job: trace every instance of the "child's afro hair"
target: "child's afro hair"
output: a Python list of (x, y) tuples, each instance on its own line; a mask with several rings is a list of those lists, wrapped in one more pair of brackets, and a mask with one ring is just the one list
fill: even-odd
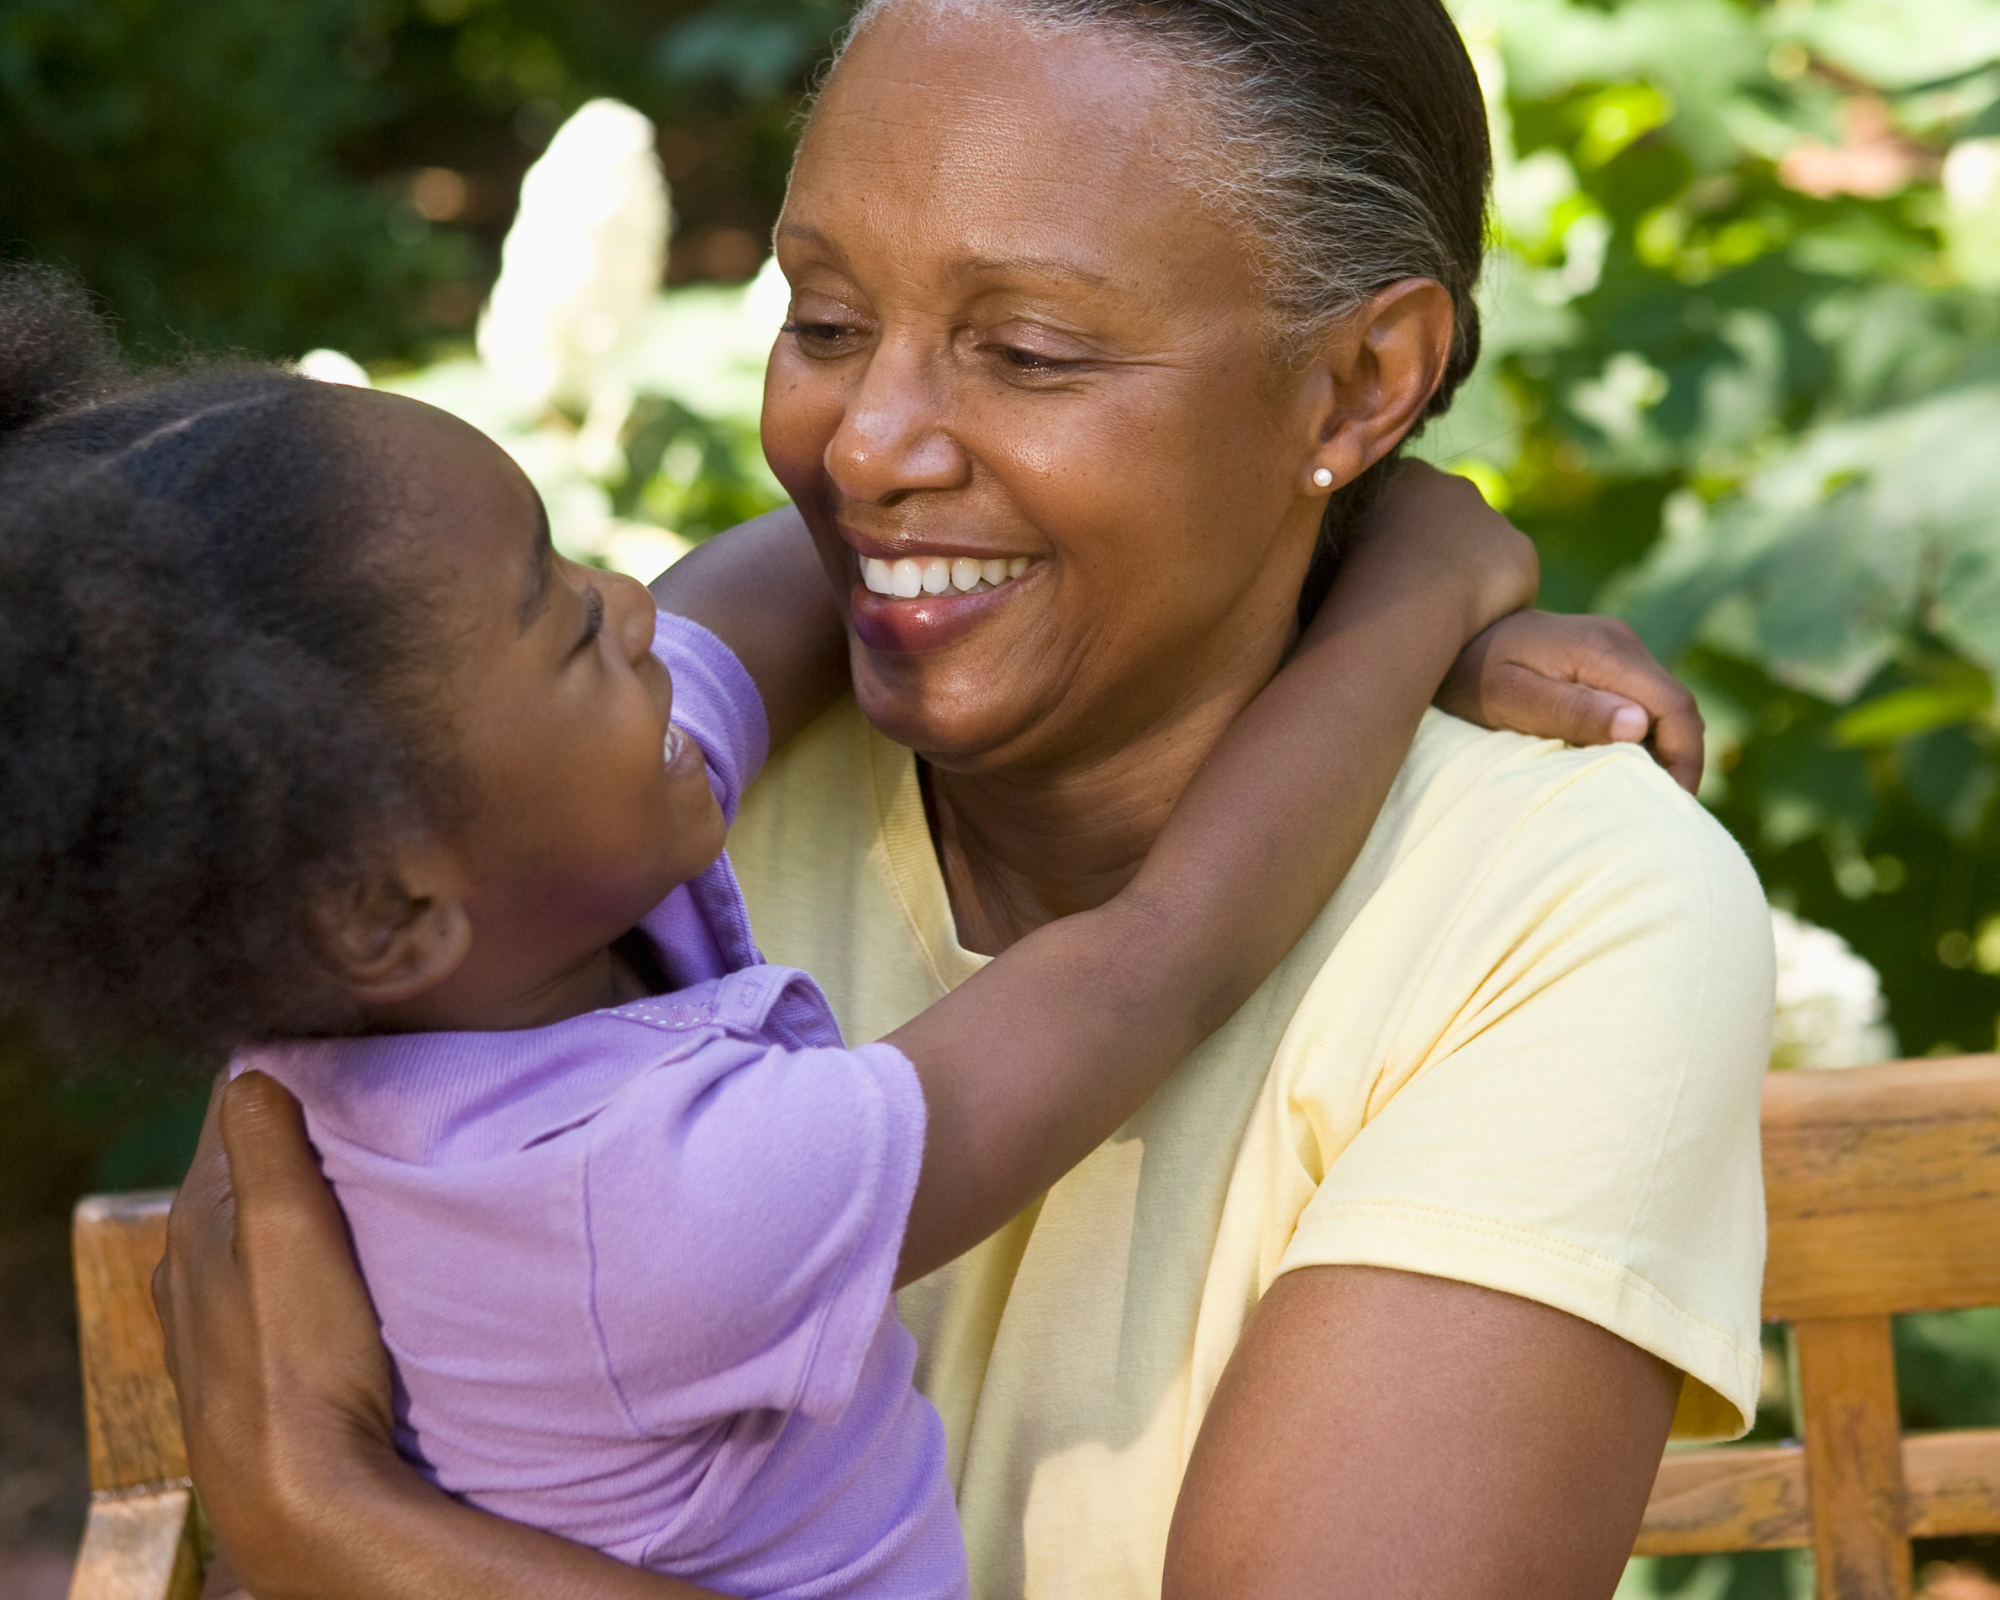
[(374, 571), (370, 485), (349, 420), (358, 395), (272, 366), (188, 366), (144, 376), (122, 369), (111, 332), (74, 279), (44, 267), (0, 266), (0, 858), (0, 1009), (24, 1012), (55, 1046), (77, 1053), (144, 1045), (210, 1065), (247, 1040), (343, 1025), (346, 1004), (321, 959), (308, 907), (424, 808), (433, 763), (422, 758), (405, 601)]

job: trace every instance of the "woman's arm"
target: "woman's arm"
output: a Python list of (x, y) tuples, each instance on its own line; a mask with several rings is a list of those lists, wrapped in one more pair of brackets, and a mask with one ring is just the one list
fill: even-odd
[(1466, 642), (1532, 598), (1537, 569), (1531, 544), (1490, 512), (1485, 518), (1430, 518), (1373, 527), (1346, 553), (1341, 578), (1286, 665), (1228, 729), (1180, 800), (1132, 882), (1104, 905), (1040, 927), (889, 1038), (913, 1062), (925, 1092), (928, 1118), (922, 1166), (901, 1253), (899, 1283), (925, 1275), (987, 1236), (1113, 1132), (1175, 1066), (1244, 1002), (1309, 927), (1359, 854), (1434, 692)]
[(1663, 1362), (1594, 1325), (1535, 1302), (1450, 1280), (1359, 1266), (1325, 1266), (1286, 1273), (1262, 1299), (1216, 1390), (1183, 1480), (1168, 1545), (1162, 1600), (1314, 1600), (1363, 1595), (1372, 1600), (1607, 1600), (1635, 1539), (1673, 1415), (1681, 1376)]

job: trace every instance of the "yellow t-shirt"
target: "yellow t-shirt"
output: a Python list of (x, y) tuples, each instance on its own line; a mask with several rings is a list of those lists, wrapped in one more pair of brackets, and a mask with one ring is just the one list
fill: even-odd
[[(987, 1600), (1136, 1600), (1157, 1596), (1175, 1494), (1211, 1393), (1255, 1302), (1281, 1272), (1310, 1264), (1364, 1263), (1476, 1283), (1564, 1309), (1655, 1353), (1685, 1373), (1674, 1432), (1690, 1439), (1739, 1433), (1755, 1409), (1763, 1222), (1757, 1117), (1772, 1009), (1772, 952), (1766, 907), (1751, 869), (1729, 837), (1636, 748), (1579, 749), (1480, 730), (1431, 712), (1358, 863), (1311, 930), (1257, 994), (1114, 1136), (997, 1236), (901, 1295), (901, 1312), (923, 1348), (917, 1380), (942, 1413), (977, 1597)], [(730, 842), (763, 950), (821, 981), (850, 1041), (887, 1034), (985, 964), (958, 944), (909, 753), (873, 732), (848, 700), (784, 751), (748, 796)]]

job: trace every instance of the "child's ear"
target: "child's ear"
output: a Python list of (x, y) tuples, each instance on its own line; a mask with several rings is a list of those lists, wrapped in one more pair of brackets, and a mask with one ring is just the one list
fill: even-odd
[(434, 841), (406, 841), (398, 844), (372, 870), (322, 892), (313, 909), (322, 953), (353, 1000), (362, 1007), (378, 1007), (408, 1001), (434, 988), (457, 971), (471, 945), (471, 923), (464, 904), (464, 877), (453, 854)]

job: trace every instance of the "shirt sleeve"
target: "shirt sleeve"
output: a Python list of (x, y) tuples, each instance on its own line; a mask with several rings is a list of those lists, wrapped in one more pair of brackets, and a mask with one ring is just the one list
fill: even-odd
[(1470, 876), (1453, 918), (1410, 927), (1393, 904), (1348, 936), (1400, 941), (1413, 970), (1373, 1079), (1335, 1071), (1323, 1048), (1334, 1008), (1357, 1003), (1316, 981), (1280, 1049), (1303, 1134), (1293, 1144), (1316, 1187), (1278, 1268), (1363, 1263), (1474, 1283), (1544, 1303), (1595, 1323), (1671, 1363), (1685, 1375), (1674, 1433), (1686, 1437), (1731, 1437), (1750, 1425), (1759, 1382), (1758, 1308), (1764, 1240), (1758, 1112), (1772, 1017), (1773, 961), (1768, 910), (1750, 866), (1720, 827), (1637, 756), (1595, 762), (1505, 826), (1492, 811), (1448, 822), (1469, 834), (1501, 832), (1480, 857), (1459, 857)]
[(698, 1073), (670, 1067), (639, 1079), (591, 1123), (585, 1182), (593, 1313), (609, 1375), (639, 1433), (664, 1437), (749, 1409), (796, 1410), (822, 1420), (838, 1416), (853, 1393), (870, 1342), (885, 1314), (921, 1160), (925, 1115), (921, 1089), (909, 1060), (891, 1046), (790, 1050), (755, 1044), (730, 1071)]
[(711, 780), (726, 821), (733, 824), (742, 793), (761, 771), (768, 754), (768, 723), (763, 702), (748, 671), (720, 639), (701, 625), (675, 613), (659, 611), (652, 651), (668, 670), (673, 683), (672, 720), (694, 738), (706, 757)]

